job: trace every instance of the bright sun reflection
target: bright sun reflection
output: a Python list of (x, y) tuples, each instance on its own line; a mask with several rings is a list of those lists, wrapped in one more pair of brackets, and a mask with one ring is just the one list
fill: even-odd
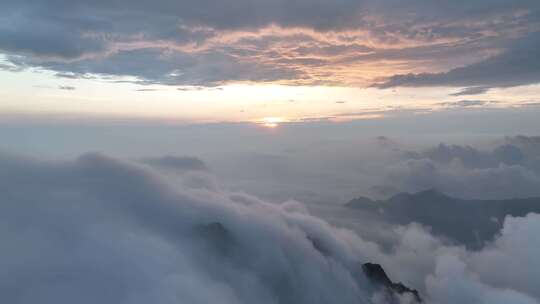
[(279, 126), (279, 123), (286, 121), (281, 117), (266, 117), (262, 119), (261, 124), (266, 127), (269, 128), (275, 128)]

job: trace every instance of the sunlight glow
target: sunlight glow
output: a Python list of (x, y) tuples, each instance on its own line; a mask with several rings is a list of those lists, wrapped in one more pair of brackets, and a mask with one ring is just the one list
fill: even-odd
[(275, 128), (279, 126), (279, 122), (280, 123), (287, 121), (283, 118), (281, 117), (264, 117), (260, 122), (264, 127), (271, 128)]

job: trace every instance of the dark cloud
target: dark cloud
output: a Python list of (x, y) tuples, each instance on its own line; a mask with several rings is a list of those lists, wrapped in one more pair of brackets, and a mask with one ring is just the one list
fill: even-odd
[(104, 30), (98, 18), (93, 19), (86, 16), (80, 16), (76, 18), (68, 14), (62, 15), (61, 12), (55, 14), (51, 12), (44, 11), (38, 12), (35, 11), (28, 15), (22, 11), (33, 10), (39, 10), (39, 8), (27, 8), (31, 4), (26, 4), (12, 11), (3, 9), (4, 13), (0, 14), (3, 18), (3, 23), (0, 27), (0, 49), (8, 53), (27, 54), (46, 57), (57, 57), (71, 59), (79, 57), (85, 54), (101, 52), (105, 50), (107, 46), (105, 40), (99, 37), (89, 37), (84, 35), (86, 30), (93, 29), (97, 30), (99, 29)]
[(531, 169), (535, 169), (532, 163), (536, 160), (538, 151), (540, 153), (540, 146), (534, 142), (536, 137), (520, 136), (514, 137), (506, 137), (503, 142), (497, 145), (490, 150), (480, 150), (471, 146), (461, 145), (450, 145), (442, 143), (435, 147), (429, 148), (421, 152), (405, 152), (403, 156), (405, 158), (419, 159), (426, 158), (433, 160), (439, 163), (449, 164), (453, 161), (457, 161), (469, 168), (481, 168), (496, 167), (501, 164), (510, 165), (520, 164)]
[(382, 88), (386, 88), (400, 86), (413, 86), (417, 87), (426, 86), (445, 86), (472, 87), (465, 90), (465, 93), (473, 91), (473, 93), (480, 87), (486, 89), (496, 87), (508, 87), (538, 83), (540, 80), (540, 62), (537, 57), (537, 50), (540, 46), (540, 33), (536, 32), (518, 41), (508, 49), (499, 54), (482, 61), (441, 73), (428, 73), (418, 74), (396, 75), (391, 77), (386, 81), (376, 86)]
[[(397, 75), (379, 86), (384, 87), (404, 85), (412, 86), (441, 85), (489, 88), (539, 82), (533, 52), (537, 46), (537, 34), (529, 34), (539, 25), (538, 2), (525, 0), (511, 2), (478, 0), (458, 5), (448, 0), (426, 5), (423, 1), (337, 1), (302, 0), (293, 2), (280, 0), (236, 1), (160, 1), (156, 3), (143, 0), (95, 1), (91, 2), (56, 0), (23, 2), (10, 0), (4, 1), (0, 15), (0, 50), (9, 55), (22, 56), (18, 60), (10, 56), (11, 65), (2, 67), (11, 70), (38, 67), (58, 72), (58, 76), (81, 78), (100, 76), (134, 76), (147, 83), (214, 86), (221, 83), (239, 81), (281, 81), (289, 84), (368, 85), (373, 80), (343, 72), (354, 64), (359, 72), (369, 63), (378, 62), (407, 71), (449, 70), (457, 65), (472, 64), (444, 73)], [(478, 62), (494, 50), (506, 50), (500, 55)], [(515, 37), (524, 37), (521, 43), (512, 43)], [(481, 91), (468, 89), (467, 94)]]
[(225, 80), (230, 81), (234, 80), (267, 81), (302, 78), (301, 72), (293, 68), (279, 67), (253, 62), (242, 62), (229, 55), (221, 53), (208, 53), (196, 56), (189, 53), (177, 52), (170, 54), (161, 49), (150, 48), (126, 51), (122, 51), (99, 60), (91, 59), (84, 59), (74, 62), (40, 61), (26, 62), (19, 58), (11, 60), (26, 66), (31, 65), (60, 72), (63, 77), (73, 78), (82, 77), (93, 74), (115, 76), (135, 76), (139, 79), (133, 81), (142, 84), (159, 84), (197, 86), (201, 85), (208, 86), (218, 85)]
[(157, 157), (148, 157), (141, 160), (145, 163), (158, 168), (165, 169), (169, 169), (181, 171), (181, 172), (193, 170), (198, 171), (204, 171), (208, 169), (203, 161), (195, 157), (187, 157), (177, 156), (167, 155), (169, 156)]

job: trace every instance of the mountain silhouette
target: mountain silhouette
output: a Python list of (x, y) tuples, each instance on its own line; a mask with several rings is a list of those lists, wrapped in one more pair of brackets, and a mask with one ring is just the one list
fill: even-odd
[(412, 297), (412, 303), (422, 303), (422, 299), (419, 294), (417, 290), (409, 288), (400, 282), (392, 282), (381, 265), (373, 263), (365, 263), (362, 265), (362, 269), (367, 278), (377, 287), (382, 289), (385, 293), (386, 298), (386, 302), (391, 303), (401, 303), (398, 298), (395, 297), (396, 293), (398, 295), (410, 294)]
[(540, 213), (540, 197), (497, 200), (469, 200), (452, 197), (433, 189), (414, 193), (400, 193), (386, 200), (374, 200), (364, 197), (354, 199), (346, 204), (347, 208), (362, 210), (391, 223), (404, 225), (414, 222), (431, 227), (433, 233), (447, 238), (456, 242), (464, 244), (468, 247), (474, 249), (481, 248), (485, 242), (491, 240), (501, 229), (506, 216), (520, 217), (532, 213)]

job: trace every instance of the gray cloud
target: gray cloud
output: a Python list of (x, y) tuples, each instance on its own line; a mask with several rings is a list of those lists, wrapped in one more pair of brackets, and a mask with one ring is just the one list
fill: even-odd
[(389, 169), (387, 175), (390, 185), (394, 185), (399, 189), (409, 189), (412, 191), (420, 191), (424, 189), (436, 188), (444, 192), (462, 196), (475, 198), (480, 197), (501, 198), (505, 198), (529, 196), (539, 196), (538, 186), (540, 182), (540, 177), (534, 172), (528, 169), (518, 165), (501, 165), (497, 167), (468, 169), (457, 163), (452, 163), (448, 165), (441, 165), (433, 161), (425, 159), (419, 160), (408, 160)]
[[(456, 69), (443, 74), (421, 74), (395, 76), (380, 86), (445, 84), (466, 87), (481, 87), (507, 86), (538, 82), (532, 53), (522, 51), (536, 48), (535, 34), (526, 35), (538, 27), (538, 2), (525, 0), (512, 2), (479, 0), (457, 5), (449, 0), (426, 5), (423, 1), (410, 1), (405, 4), (397, 1), (348, 1), (329, 2), (316, 0), (288, 1), (275, 0), (243, 1), (160, 1), (156, 3), (143, 0), (132, 1), (94, 2), (56, 0), (19, 2), (4, 1), (0, 16), (0, 51), (21, 58), (9, 57), (13, 65), (0, 67), (18, 70), (28, 67), (40, 67), (58, 72), (60, 76), (83, 78), (99, 74), (103, 76), (132, 76), (140, 78), (143, 83), (214, 86), (221, 83), (235, 81), (280, 81), (292, 84), (319, 84), (366, 85), (372, 81), (349, 74), (345, 80), (339, 69), (374, 61), (404, 67), (413, 72), (433, 69), (445, 70), (485, 58), (487, 53), (502, 49), (506, 50), (503, 54), (462, 69)], [(523, 48), (509, 46), (515, 37), (525, 35)], [(276, 34), (258, 33), (262, 28), (280, 27)], [(215, 42), (230, 34), (237, 34), (236, 38), (228, 41)], [(482, 75), (468, 70), (484, 70)], [(294, 34), (293, 30), (307, 32)], [(488, 66), (498, 66), (489, 71)], [(464, 53), (468, 59), (463, 63)]]
[[(22, 53), (26, 53), (39, 56), (50, 57), (59, 57), (69, 59), (76, 58), (87, 53), (101, 52), (106, 49), (106, 41), (102, 39), (94, 37), (85, 37), (84, 32), (89, 29), (103, 29), (99, 19), (93, 19), (81, 16), (81, 19), (71, 17), (66, 14), (64, 16), (48, 12), (34, 13), (31, 15), (27, 15), (21, 11), (27, 8), (16, 8), (12, 11), (8, 10), (3, 9), (2, 17), (0, 25), (0, 48), (6, 52)], [(27, 4), (22, 6), (31, 6)]]
[(490, 88), (482, 87), (469, 87), (463, 89), (458, 92), (451, 94), (453, 96), (475, 95), (482, 94), (488, 91), (489, 89)]
[(538, 83), (540, 80), (540, 61), (537, 60), (537, 50), (540, 45), (540, 33), (536, 32), (518, 41), (511, 47), (499, 54), (482, 61), (441, 73), (428, 73), (418, 74), (396, 75), (391, 77), (385, 82), (377, 86), (381, 88), (386, 88), (400, 86), (446, 86), (471, 87), (464, 91), (465, 94), (478, 93), (478, 88), (488, 89), (494, 87), (508, 87)]
[[(436, 190), (426, 190), (418, 193), (399, 193), (386, 200), (374, 200), (364, 197), (357, 198), (347, 203), (346, 207), (352, 210), (358, 210), (370, 217), (394, 224), (407, 225), (415, 222), (430, 228), (430, 232), (439, 237), (447, 239), (456, 244), (462, 244), (471, 249), (478, 250), (497, 237), (503, 225), (506, 216), (522, 217), (530, 213), (540, 213), (540, 198), (507, 199), (503, 200), (498, 199), (490, 200), (468, 200), (451, 197)], [(459, 219), (459, 226), (454, 222)]]
[(177, 170), (181, 172), (194, 170), (197, 171), (203, 171), (207, 170), (207, 167), (203, 161), (195, 157), (176, 156), (168, 155), (169, 156), (155, 157), (148, 157), (143, 159), (142, 162), (158, 168), (167, 169)]
[(481, 151), (470, 146), (456, 145), (449, 145), (442, 143), (437, 146), (425, 150), (421, 152), (406, 152), (404, 156), (405, 159), (429, 159), (441, 163), (448, 164), (453, 161), (457, 160), (467, 167), (474, 168), (484, 168), (492, 166), (497, 166), (499, 163), (487, 152)]
[[(375, 243), (366, 241), (348, 230), (335, 228), (308, 213), (300, 203), (291, 201), (280, 204), (271, 204), (249, 195), (217, 188), (193, 187), (188, 184), (178, 184), (146, 166), (97, 154), (87, 154), (73, 161), (55, 162), (28, 159), (2, 154), (0, 158), (0, 186), (4, 194), (0, 214), (1, 234), (5, 247), (2, 253), (0, 277), (1, 299), (6, 302), (29, 303), (52, 303), (76, 301), (80, 303), (144, 303), (149, 302), (176, 303), (180, 300), (189, 303), (205, 303), (217, 297), (225, 303), (325, 303), (336, 301), (343, 303), (371, 303), (378, 298), (360, 271), (359, 263), (368, 260), (380, 262), (387, 268), (390, 275), (409, 284), (413, 282), (423, 290), (428, 303), (455, 303), (457, 295), (462, 303), (490, 303), (494, 298), (511, 303), (537, 303), (538, 292), (534, 285), (540, 273), (526, 269), (538, 269), (538, 215), (506, 219), (500, 236), (480, 251), (468, 252), (464, 248), (447, 245), (416, 224), (393, 229), (397, 240), (389, 251), (384, 251)], [(513, 256), (524, 264), (512, 264)], [(493, 266), (508, 265), (505, 269)]]
[[(392, 248), (388, 254), (382, 254), (383, 260), (391, 275), (399, 277), (412, 284), (423, 284), (428, 293), (428, 303), (440, 304), (445, 303), (538, 303), (538, 292), (532, 284), (539, 278), (535, 267), (533, 271), (527, 270), (529, 266), (536, 267), (538, 260), (535, 255), (538, 249), (538, 237), (534, 232), (538, 227), (540, 215), (536, 214), (530, 214), (525, 217), (507, 217), (504, 221), (503, 228), (495, 240), (480, 250), (474, 251), (467, 251), (462, 247), (449, 245), (430, 234), (429, 230), (415, 224), (397, 228), (396, 232), (399, 240)], [(405, 265), (412, 265), (417, 272), (410, 271)], [(505, 277), (505, 271), (511, 275)]]
[(413, 192), (421, 191), (427, 189), (437, 189), (443, 192), (460, 197), (471, 198), (488, 198), (495, 199), (521, 197), (540, 196), (538, 189), (540, 182), (540, 163), (537, 155), (538, 149), (534, 141), (534, 137), (520, 136), (516, 137), (509, 137), (499, 144), (490, 149), (484, 150), (465, 145), (452, 145), (442, 144), (419, 152), (413, 151), (400, 152), (402, 160), (386, 167), (384, 181), (381, 189), (390, 189)]
[(482, 106), (490, 104), (498, 103), (497, 101), (479, 100), (458, 100), (460, 101), (447, 102), (439, 103), (439, 105), (450, 107), (462, 107), (466, 108), (467, 107)]
[(450, 145), (442, 143), (437, 146), (430, 148), (420, 152), (405, 152), (403, 156), (406, 159), (419, 159), (426, 158), (441, 163), (448, 164), (454, 161), (458, 161), (465, 166), (469, 168), (482, 168), (495, 167), (501, 164), (510, 165), (520, 164), (528, 168), (536, 170), (534, 164), (537, 158), (536, 153), (540, 150), (538, 146), (535, 142), (535, 137), (523, 136), (507, 137), (489, 150), (480, 150), (471, 146), (463, 145)]
[(12, 62), (27, 66), (37, 66), (59, 72), (63, 75), (70, 75), (70, 78), (84, 77), (91, 74), (98, 74), (106, 76), (135, 76), (140, 80), (134, 81), (143, 84), (150, 84), (154, 83), (174, 85), (189, 85), (194, 86), (203, 85), (207, 86), (218, 85), (225, 80), (230, 81), (234, 80), (267, 81), (289, 79), (295, 79), (301, 76), (301, 72), (292, 68), (276, 67), (255, 62), (243, 62), (229, 55), (218, 52), (195, 55), (187, 53), (177, 52), (169, 54), (162, 49), (150, 48), (126, 51), (122, 51), (99, 60), (91, 59), (83, 59), (75, 62), (37, 61), (28, 62), (20, 58), (12, 58)]
[[(336, 299), (344, 303), (367, 303), (369, 290), (357, 264), (364, 257), (354, 254), (356, 250), (346, 242), (353, 234), (336, 230), (319, 220), (306, 215), (291, 203), (280, 206), (272, 205), (241, 193), (215, 192), (211, 189), (190, 190), (170, 184), (148, 168), (90, 153), (71, 163), (51, 164), (1, 156), (0, 163), (4, 173), (0, 176), (0, 185), (6, 197), (1, 207), (2, 238), (9, 249), (2, 252), (2, 270), (0, 276), (1, 297), (3, 301), (23, 303), (54, 303), (72, 301), (110, 303), (140, 303), (145, 302), (176, 303), (180, 300), (190, 303), (205, 303), (217, 297), (225, 303), (324, 303)], [(328, 256), (323, 256), (310, 242), (314, 238), (328, 249)], [(214, 223), (218, 223), (219, 230), (207, 228)]]

